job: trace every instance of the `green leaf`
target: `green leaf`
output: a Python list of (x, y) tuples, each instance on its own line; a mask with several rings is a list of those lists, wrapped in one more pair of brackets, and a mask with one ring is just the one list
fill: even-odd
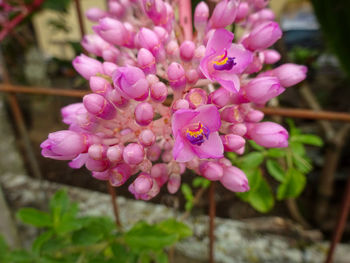
[(10, 253), (9, 258), (9, 262), (14, 263), (35, 263), (35, 261), (33, 257), (29, 252), (22, 250), (18, 250)]
[(260, 166), (264, 159), (264, 155), (260, 152), (253, 152), (244, 156), (241, 160), (241, 166), (244, 170), (244, 168), (250, 168), (248, 169), (254, 168)]
[(184, 196), (186, 200), (191, 201), (193, 200), (193, 197), (192, 190), (188, 184), (182, 184), (181, 189)]
[(258, 151), (264, 151), (265, 149), (265, 148), (259, 145), (255, 142), (252, 140), (248, 140), (248, 141), (252, 148)]
[(156, 262), (159, 263), (168, 263), (168, 255), (163, 251), (162, 251), (158, 253), (156, 257)]
[(62, 190), (57, 191), (54, 195), (50, 201), (50, 210), (54, 220), (54, 223), (55, 225), (59, 223), (60, 220), (61, 222), (61, 218), (66, 211), (69, 210), (70, 204), (69, 198), (66, 190), (64, 189), (60, 189)]
[(284, 181), (285, 177), (285, 173), (286, 173), (277, 161), (269, 159), (266, 162), (266, 166), (267, 170), (271, 176), (275, 178), (277, 181), (282, 182)]
[(292, 154), (295, 155), (295, 154), (300, 156), (304, 156), (306, 152), (305, 153), (305, 148), (303, 144), (298, 142), (294, 142), (292, 140), (289, 144), (290, 149), (292, 150)]
[(296, 154), (294, 155), (292, 155), (293, 162), (298, 170), (302, 173), (306, 174), (310, 172), (312, 170), (312, 166), (308, 158), (306, 157), (302, 157)]
[(122, 245), (117, 243), (113, 243), (111, 246), (111, 247), (116, 263), (122, 263), (126, 262), (128, 263), (132, 260), (131, 259), (135, 257), (135, 255), (129, 251)]
[(132, 227), (129, 231), (125, 233), (124, 238), (127, 245), (132, 249), (141, 249), (139, 250), (151, 249), (158, 250), (171, 245), (175, 243), (178, 239), (178, 235), (174, 234), (169, 234), (162, 230), (156, 226), (147, 224), (146, 222), (139, 222)]
[(6, 258), (9, 252), (9, 248), (3, 236), (0, 235), (0, 260), (1, 260), (0, 262), (5, 262), (5, 258)]
[(18, 218), (23, 222), (38, 227), (48, 227), (52, 226), (52, 220), (49, 214), (45, 212), (43, 212), (33, 208), (21, 208), (17, 213), (17, 218)]
[(192, 231), (190, 227), (183, 223), (175, 220), (174, 218), (170, 218), (159, 223), (158, 226), (159, 228), (168, 234), (173, 235), (171, 234), (175, 234), (178, 236), (178, 240), (179, 240), (192, 236)]
[(249, 203), (258, 211), (262, 213), (265, 213), (272, 209), (274, 205), (274, 200), (272, 192), (270, 187), (265, 179), (261, 177), (260, 183), (259, 184), (257, 188), (250, 192), (249, 199)]
[(286, 154), (285, 150), (284, 149), (274, 148), (270, 148), (272, 149), (268, 149), (267, 154), (268, 157), (275, 158), (280, 158), (285, 156)]
[(48, 241), (53, 235), (53, 231), (51, 230), (43, 233), (35, 239), (35, 240), (32, 245), (32, 251), (38, 254), (39, 254), (44, 243)]
[(306, 183), (306, 179), (305, 175), (299, 172), (298, 170), (292, 168), (287, 171), (286, 177), (283, 183), (279, 185), (277, 192), (277, 199), (280, 200), (288, 198), (294, 198), (300, 195), (304, 188)]
[(310, 134), (299, 134), (301, 135), (297, 135), (292, 138), (293, 140), (293, 141), (305, 144), (307, 144), (315, 146), (319, 146), (319, 147), (323, 145), (323, 143), (322, 139), (318, 136)]
[(76, 245), (91, 245), (96, 243), (102, 239), (103, 235), (103, 234), (99, 232), (92, 228), (83, 228), (73, 233), (72, 238), (72, 243)]

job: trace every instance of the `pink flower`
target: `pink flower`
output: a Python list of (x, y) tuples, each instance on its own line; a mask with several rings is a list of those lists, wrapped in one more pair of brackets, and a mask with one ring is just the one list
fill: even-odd
[(271, 122), (260, 122), (262, 123), (257, 123), (248, 125), (248, 130), (247, 135), (258, 144), (264, 147), (271, 148), (280, 148), (287, 147), (288, 145), (288, 138), (289, 136), (287, 130), (278, 124)]
[(252, 62), (253, 56), (251, 52), (246, 50), (243, 46), (236, 44), (231, 44), (234, 37), (233, 33), (230, 32), (225, 29), (217, 29), (212, 35), (208, 41), (204, 57), (200, 63), (200, 68), (205, 77), (212, 81), (216, 81), (229, 91), (236, 92), (240, 90), (240, 84), (239, 77), (236, 75), (243, 72), (248, 65)]
[(221, 125), (220, 115), (217, 109), (214, 105), (202, 105), (195, 110), (185, 109), (181, 109), (175, 112), (172, 119), (172, 129), (175, 140), (173, 151), (173, 156), (176, 161), (181, 162), (187, 162), (191, 160), (196, 156), (202, 159), (205, 158), (222, 158), (224, 148), (218, 132)]

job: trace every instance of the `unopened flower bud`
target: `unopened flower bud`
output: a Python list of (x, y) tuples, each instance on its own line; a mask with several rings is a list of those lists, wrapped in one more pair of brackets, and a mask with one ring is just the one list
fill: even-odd
[(124, 16), (125, 12), (126, 11), (124, 6), (116, 1), (108, 1), (108, 9), (110, 13), (111, 14), (116, 17), (118, 18), (122, 18)]
[(288, 146), (288, 138), (289, 136), (287, 130), (280, 125), (272, 122), (262, 122), (260, 123), (256, 123), (248, 125), (248, 130), (247, 135), (258, 144), (264, 147), (271, 148), (282, 148)]
[(246, 2), (241, 2), (238, 7), (237, 14), (235, 20), (236, 23), (239, 22), (246, 17), (249, 12), (249, 4)]
[(76, 57), (73, 61), (73, 66), (78, 73), (86, 79), (89, 80), (91, 76), (94, 76), (99, 73), (103, 75), (103, 72), (102, 63), (98, 61), (83, 54), (80, 54), (82, 55)]
[(117, 187), (122, 185), (129, 179), (132, 174), (132, 172), (130, 166), (126, 164), (118, 164), (118, 165), (111, 169), (110, 170), (110, 174), (109, 181), (111, 185)]
[(245, 139), (242, 137), (238, 135), (232, 134), (226, 134), (228, 135), (224, 135), (220, 136), (224, 146), (225, 151), (234, 152), (245, 146)]
[(160, 146), (156, 143), (157, 144), (154, 144), (150, 147), (147, 149), (147, 157), (150, 161), (154, 162), (158, 160), (160, 156), (161, 152), (161, 150)]
[(156, 74), (156, 63), (155, 58), (149, 50), (142, 48), (141, 48), (138, 53), (137, 59), (138, 65), (144, 72), (146, 74)]
[(164, 27), (157, 26), (153, 28), (153, 30), (157, 35), (160, 41), (160, 42), (164, 43), (168, 41), (169, 37), (169, 36), (168, 32), (164, 29)]
[(187, 40), (183, 42), (180, 47), (180, 56), (182, 60), (186, 62), (191, 61), (194, 55), (194, 52), (196, 47), (193, 41), (192, 41)]
[(158, 164), (153, 165), (151, 170), (151, 174), (150, 175), (154, 178), (158, 178), (163, 177), (168, 175), (168, 169), (166, 164), (162, 163), (158, 163)]
[(104, 96), (110, 91), (112, 90), (112, 88), (109, 82), (105, 79), (101, 77), (97, 76), (92, 76), (89, 81), (90, 87), (90, 88), (93, 92), (101, 95)]
[(97, 160), (90, 158), (88, 158), (85, 164), (85, 166), (88, 170), (97, 172), (101, 172), (105, 171), (108, 167), (108, 161), (102, 160)]
[(106, 146), (102, 144), (94, 144), (89, 147), (88, 152), (89, 157), (95, 160), (99, 160), (103, 159), (106, 155), (107, 150), (107, 146)]
[(144, 150), (142, 146), (136, 143), (129, 143), (125, 148), (123, 152), (123, 158), (126, 163), (131, 165), (135, 165), (139, 164), (143, 161), (144, 157)]
[(159, 81), (151, 85), (150, 90), (151, 97), (154, 101), (159, 102), (164, 102), (168, 95), (168, 89), (166, 85), (162, 82)]
[(242, 113), (237, 105), (233, 106), (226, 107), (220, 114), (222, 119), (223, 120), (229, 122), (234, 123), (238, 122), (239, 123), (244, 121), (244, 114)]
[(250, 122), (260, 122), (264, 117), (264, 113), (258, 110), (250, 110), (245, 117), (245, 121)]
[(105, 170), (107, 171), (97, 172), (92, 172), (92, 176), (97, 179), (100, 180), (109, 180), (109, 170)]
[(108, 76), (112, 77), (113, 73), (118, 67), (115, 63), (109, 62), (104, 62), (102, 65), (104, 73)]
[(247, 130), (247, 128), (245, 124), (243, 123), (237, 123), (230, 126), (230, 132), (237, 135), (242, 136), (244, 136), (246, 134)]
[(195, 69), (191, 69), (186, 72), (186, 77), (187, 83), (192, 85), (196, 84), (199, 79), (199, 74), (197, 70)]
[(135, 180), (133, 183), (134, 185), (135, 192), (138, 194), (145, 194), (150, 191), (153, 185), (153, 180), (149, 174), (145, 173), (141, 173)]
[(289, 63), (280, 66), (272, 70), (274, 76), (278, 78), (280, 82), (283, 87), (289, 87), (297, 84), (302, 81), (306, 78), (307, 68), (307, 67), (300, 65)]
[(152, 20), (154, 24), (159, 25), (159, 24), (163, 24), (166, 22), (167, 12), (165, 4), (162, 0), (142, 0), (142, 2), (143, 8), (147, 16)]
[(109, 161), (114, 162), (119, 162), (121, 161), (123, 157), (123, 153), (124, 147), (121, 145), (115, 145), (108, 148), (107, 151), (106, 155)]
[(170, 64), (167, 70), (167, 74), (170, 86), (175, 90), (180, 90), (185, 88), (186, 84), (186, 80), (184, 68), (178, 63), (174, 62)]
[(129, 42), (129, 37), (128, 32), (124, 25), (119, 21), (115, 19), (108, 17), (106, 17), (99, 20), (99, 24), (94, 26), (93, 27), (94, 31), (101, 37), (106, 41), (112, 44), (122, 46)]
[(153, 56), (157, 58), (160, 54), (162, 48), (163, 48), (156, 33), (153, 31), (147, 28), (141, 28), (137, 35), (137, 39), (140, 46), (150, 51), (153, 55)]
[(91, 8), (87, 10), (85, 14), (86, 16), (90, 21), (97, 22), (102, 18), (106, 16), (107, 14), (107, 12), (101, 9), (97, 8)]
[(267, 64), (274, 64), (279, 61), (281, 57), (280, 53), (275, 50), (270, 49), (262, 51), (264, 59), (264, 63)]
[(116, 111), (114, 107), (102, 96), (97, 94), (88, 94), (83, 97), (83, 101), (84, 105), (88, 112), (101, 118), (106, 120), (110, 120), (114, 118), (116, 115)]
[(179, 52), (180, 52), (178, 43), (175, 41), (173, 40), (169, 42), (166, 47), (166, 53), (167, 53), (169, 57), (175, 58), (179, 56)]
[(151, 130), (144, 130), (140, 133), (139, 137), (139, 141), (143, 146), (148, 147), (152, 145), (155, 141), (156, 138), (154, 134)]
[(176, 174), (174, 173), (170, 175), (169, 178), (167, 186), (169, 193), (173, 194), (177, 192), (180, 187), (181, 183), (181, 178), (180, 174)]
[(209, 102), (213, 104), (219, 108), (221, 108), (227, 105), (230, 101), (230, 92), (225, 89), (221, 87), (221, 88), (218, 89), (214, 91), (209, 94)]
[(146, 102), (142, 103), (140, 103), (136, 106), (135, 111), (135, 119), (138, 124), (142, 126), (146, 126), (152, 122), (154, 115), (154, 111), (152, 105)]
[(207, 179), (212, 181), (216, 181), (221, 179), (223, 175), (223, 169), (221, 165), (217, 163), (213, 162), (208, 162), (204, 161), (206, 162), (202, 162), (199, 167), (200, 174)]
[(207, 4), (203, 1), (202, 1), (196, 6), (194, 14), (194, 25), (197, 32), (201, 32), (205, 30), (208, 21), (209, 15), (209, 8)]
[(173, 111), (175, 111), (181, 109), (188, 109), (190, 105), (188, 100), (182, 99), (178, 99), (180, 100), (175, 101), (172, 107)]
[(230, 167), (225, 167), (224, 170), (223, 176), (220, 180), (220, 181), (224, 187), (231, 191), (236, 192), (245, 192), (249, 190), (249, 187), (247, 178), (243, 171), (233, 166), (228, 166)]
[(217, 4), (210, 19), (210, 24), (211, 28), (223, 28), (233, 23), (236, 17), (238, 9), (239, 1), (235, 0), (223, 0)]

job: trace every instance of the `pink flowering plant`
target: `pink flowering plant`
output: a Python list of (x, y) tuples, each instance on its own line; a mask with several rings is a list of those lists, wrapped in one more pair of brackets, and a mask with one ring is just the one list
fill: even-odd
[[(287, 64), (265, 71), (266, 66), (279, 62), (280, 54), (270, 47), (283, 35), (280, 27), (274, 20), (274, 13), (267, 7), (268, 1), (256, 0), (223, 0), (218, 3), (210, 16), (208, 5), (201, 1), (194, 10), (194, 27), (196, 31), (192, 32), (191, 14), (186, 5), (179, 5), (177, 1), (167, 2), (160, 0), (108, 0), (108, 11), (93, 8), (87, 11), (86, 16), (97, 24), (93, 28), (95, 34), (85, 36), (82, 42), (84, 49), (92, 56), (80, 55), (74, 59), (73, 64), (78, 73), (88, 81), (92, 92), (83, 98), (83, 102), (66, 106), (62, 110), (63, 122), (70, 126), (68, 130), (51, 133), (41, 145), (43, 156), (59, 160), (69, 160), (70, 168), (86, 167), (96, 179), (109, 181), (112, 186), (129, 185), (129, 190), (137, 199), (148, 200), (156, 196), (165, 184), (170, 193), (175, 193), (181, 185), (181, 177), (188, 168), (201, 177), (213, 181), (219, 181), (227, 189), (234, 192), (245, 192), (253, 187), (244, 172), (232, 163), (240, 164), (236, 157), (244, 154), (247, 140), (253, 140), (256, 147), (281, 148), (288, 146), (288, 131), (279, 124), (263, 120), (264, 115), (259, 108), (292, 86), (305, 79), (307, 70), (303, 65)], [(235, 35), (226, 28), (232, 26), (243, 28), (242, 36)]]

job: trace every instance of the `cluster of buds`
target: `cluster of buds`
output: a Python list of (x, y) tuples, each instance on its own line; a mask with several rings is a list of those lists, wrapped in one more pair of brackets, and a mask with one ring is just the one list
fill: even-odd
[[(112, 186), (120, 186), (130, 179), (129, 190), (138, 199), (148, 200), (157, 195), (165, 183), (170, 193), (176, 193), (181, 183), (181, 176), (187, 168), (212, 181), (220, 181), (223, 186), (234, 192), (243, 192), (249, 190), (248, 181), (244, 173), (225, 158), (224, 152), (244, 153), (246, 140), (250, 139), (265, 147), (286, 147), (288, 143), (288, 132), (280, 125), (270, 122), (261, 122), (265, 115), (257, 108), (265, 105), (267, 101), (281, 94), (286, 88), (296, 84), (306, 77), (306, 67), (293, 64), (287, 64), (260, 73), (266, 64), (275, 64), (280, 58), (279, 52), (269, 48), (282, 36), (281, 28), (274, 20), (274, 13), (267, 7), (268, 1), (258, 0), (223, 0), (217, 4), (210, 17), (206, 2), (198, 3), (194, 13), (194, 25), (196, 32), (192, 34), (192, 24), (185, 19), (181, 23), (175, 20), (176, 5), (160, 0), (108, 0), (109, 11), (90, 9), (86, 16), (97, 23), (93, 28), (96, 34), (87, 36), (81, 41), (85, 50), (101, 59), (81, 55), (74, 59), (73, 66), (89, 82), (92, 93), (85, 96), (82, 103), (73, 104), (62, 108), (63, 122), (69, 125), (69, 130), (54, 132), (41, 144), (43, 156), (60, 160), (72, 160), (68, 163), (73, 169), (84, 166), (92, 172), (92, 176), (100, 180), (108, 180)], [(244, 30), (244, 34), (233, 44), (234, 34), (225, 29), (233, 23)], [(180, 3), (180, 21), (184, 16), (182, 8), (187, 3)]]

